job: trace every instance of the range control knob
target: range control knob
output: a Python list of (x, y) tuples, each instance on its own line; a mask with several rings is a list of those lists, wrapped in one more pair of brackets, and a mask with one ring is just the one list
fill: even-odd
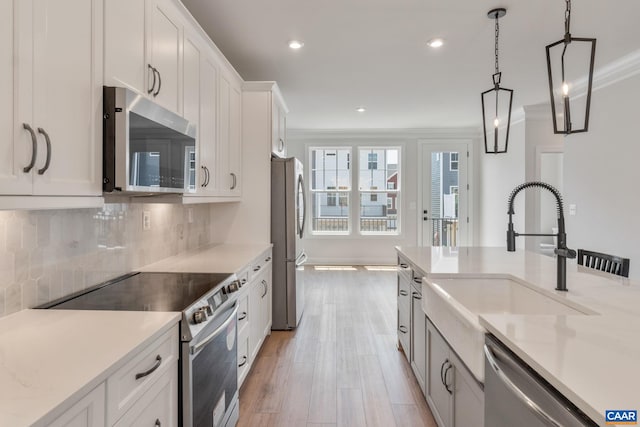
[(237, 281), (235, 281), (233, 282), (227, 286), (227, 291), (228, 293), (232, 293), (238, 291), (239, 289), (239, 282)]
[(201, 308), (199, 309), (193, 313), (193, 321), (196, 325), (197, 324), (201, 323), (207, 320), (207, 316), (206, 311)]
[(206, 313), (207, 316), (212, 316), (213, 314), (213, 310), (211, 306), (212, 305), (207, 304), (207, 305), (203, 307), (203, 309)]

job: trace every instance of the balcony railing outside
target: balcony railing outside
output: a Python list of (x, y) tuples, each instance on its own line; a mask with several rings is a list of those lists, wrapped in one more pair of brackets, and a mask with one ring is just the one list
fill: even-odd
[(441, 246), (452, 247), (457, 246), (458, 218), (430, 218), (432, 225), (432, 246)]
[[(389, 215), (385, 217), (370, 217), (360, 218), (360, 232), (396, 232), (398, 229), (398, 222), (397, 215)], [(317, 217), (312, 219), (313, 223), (313, 230), (317, 232), (345, 232), (349, 231), (349, 217)]]

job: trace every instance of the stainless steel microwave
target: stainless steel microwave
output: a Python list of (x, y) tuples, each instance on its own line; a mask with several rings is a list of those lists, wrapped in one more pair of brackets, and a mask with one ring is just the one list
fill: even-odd
[(125, 88), (104, 86), (103, 99), (103, 192), (108, 193), (182, 193), (195, 188), (196, 158), (196, 126), (185, 119), (149, 100), (143, 96)]

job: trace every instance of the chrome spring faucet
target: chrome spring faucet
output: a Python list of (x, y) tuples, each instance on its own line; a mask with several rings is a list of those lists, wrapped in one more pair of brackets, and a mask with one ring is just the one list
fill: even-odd
[[(555, 289), (559, 291), (567, 291), (566, 280), (566, 258), (576, 258), (576, 251), (568, 248), (566, 245), (566, 237), (564, 219), (564, 212), (562, 198), (559, 191), (555, 187), (543, 182), (527, 182), (516, 187), (510, 194), (508, 202), (508, 212), (509, 218), (507, 234), (507, 251), (514, 252), (516, 249), (516, 237), (521, 236), (552, 236), (557, 238), (557, 247), (554, 251), (557, 259), (557, 284)], [(557, 205), (558, 233), (554, 234), (528, 233), (519, 233), (515, 232), (512, 221), (512, 217), (515, 212), (513, 206), (515, 197), (521, 190), (536, 187), (548, 190), (555, 196)]]

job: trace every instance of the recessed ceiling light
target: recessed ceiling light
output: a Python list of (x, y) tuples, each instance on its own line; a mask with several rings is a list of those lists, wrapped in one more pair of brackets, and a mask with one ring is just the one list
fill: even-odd
[(289, 47), (296, 50), (301, 48), (304, 46), (304, 42), (297, 40), (291, 40), (289, 43)]
[(436, 38), (429, 40), (427, 43), (428, 46), (432, 48), (439, 48), (443, 46), (444, 42), (445, 41), (441, 38)]
[(356, 111), (360, 113), (362, 113), (366, 111), (366, 108), (361, 106), (361, 107), (356, 108)]

